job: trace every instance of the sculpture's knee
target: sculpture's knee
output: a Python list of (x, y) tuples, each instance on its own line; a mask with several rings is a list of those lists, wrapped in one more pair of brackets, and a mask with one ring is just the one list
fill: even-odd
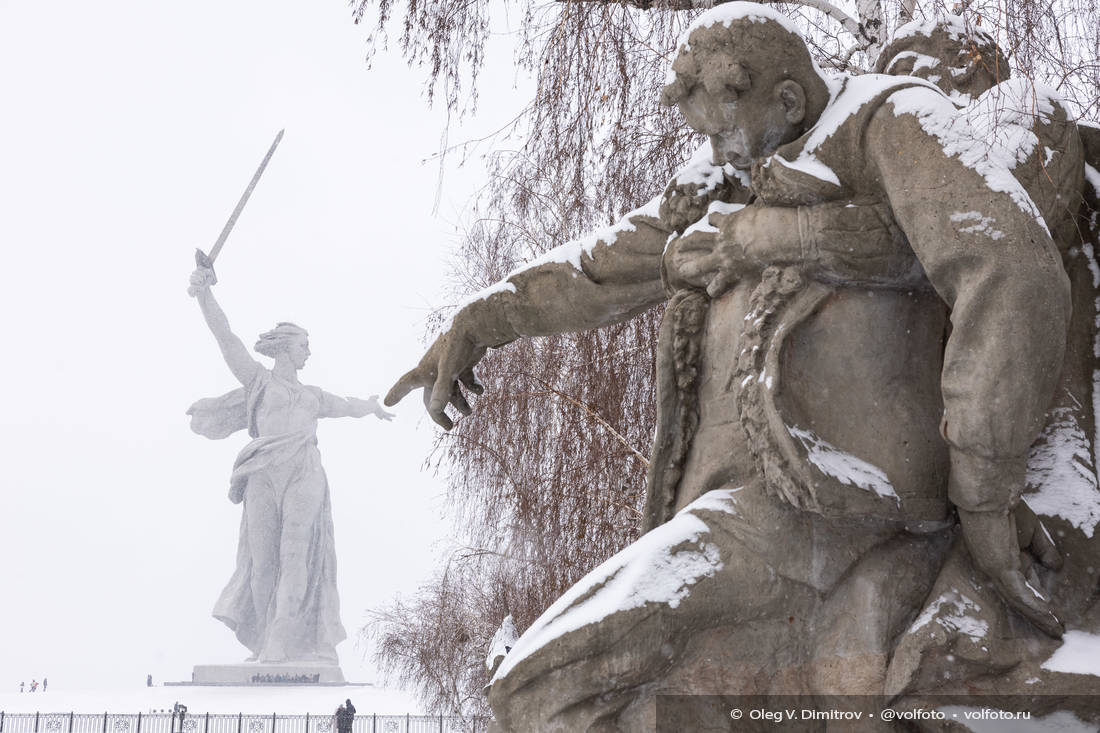
[(886, 671), (892, 651), (893, 640), (916, 612), (931, 587), (949, 540), (947, 533), (921, 536), (900, 532), (897, 536), (881, 544), (861, 557), (825, 599), (817, 618), (810, 681), (815, 694), (883, 694)]
[(500, 730), (508, 733), (530, 731), (572, 733), (576, 731), (617, 731), (619, 713), (639, 698), (639, 690), (659, 677), (670, 665), (678, 650), (674, 632), (676, 625), (666, 606), (656, 604), (614, 613), (600, 623), (572, 631), (536, 650), (509, 668), (492, 683), (488, 697)]

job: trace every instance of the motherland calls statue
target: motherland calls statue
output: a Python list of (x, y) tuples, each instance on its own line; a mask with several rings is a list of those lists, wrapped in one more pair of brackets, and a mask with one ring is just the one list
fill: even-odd
[[(1055, 662), (1067, 622), (1065, 648), (1100, 630), (1098, 521), (1093, 373), (1096, 326), (1095, 206), (1100, 150), (1091, 127), (1079, 131), (1052, 93), (1036, 84), (1006, 82), (991, 38), (955, 26), (907, 27), (889, 51), (897, 73), (925, 70), (929, 80), (897, 75), (826, 75), (816, 66), (798, 32), (783, 15), (757, 4), (734, 2), (704, 13), (684, 35), (662, 98), (711, 141), (659, 196), (609, 229), (518, 271), (459, 311), (419, 364), (386, 397), (390, 405), (418, 386), (430, 391), (428, 413), (448, 428), (447, 404), (469, 411), (460, 386), (480, 392), (473, 368), (487, 349), (524, 337), (602, 326), (668, 300), (658, 348), (658, 426), (652, 453), (644, 524), (647, 534), (579, 581), (521, 636), (495, 671), (488, 696), (500, 731), (651, 731), (661, 717), (659, 695), (837, 694), (913, 700), (932, 693), (980, 692), (1043, 697), (1045, 709), (1096, 717), (1095, 681)], [(669, 730), (752, 730), (689, 705), (664, 718)], [(859, 730), (894, 730), (878, 718)]]
[[(320, 461), (316, 435), (318, 419), (328, 417), (362, 417), (370, 415), (389, 421), (393, 415), (381, 409), (376, 396), (365, 399), (337, 397), (316, 387), (300, 384), (297, 374), (310, 355), (307, 331), (291, 323), (282, 323), (260, 336), (253, 350), (275, 360), (271, 370), (254, 359), (236, 335), (210, 289), (216, 280), (208, 262), (201, 262), (190, 278), (189, 293), (195, 298), (229, 368), (242, 387), (220, 397), (200, 400), (189, 409), (192, 430), (214, 440), (245, 429), (253, 440), (239, 453), (230, 478), (229, 501), (243, 504), (236, 570), (214, 607), (214, 616), (225, 623), (252, 653), (247, 661), (262, 664), (292, 663), (298, 667), (323, 667), (321, 682), (342, 682), (335, 646), (347, 636), (340, 620), (333, 525), (328, 483)], [(258, 670), (253, 665), (196, 666), (196, 682), (247, 683)]]

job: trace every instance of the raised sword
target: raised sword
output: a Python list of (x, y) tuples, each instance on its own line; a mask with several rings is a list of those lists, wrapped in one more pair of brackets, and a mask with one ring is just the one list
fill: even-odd
[(227, 238), (274, 153), (282, 138), (286, 129), (279, 131), (232, 213), (215, 243), (208, 254), (204, 253), (201, 249), (196, 249), (196, 262), (198, 266), (212, 268), (214, 262), (218, 256)]

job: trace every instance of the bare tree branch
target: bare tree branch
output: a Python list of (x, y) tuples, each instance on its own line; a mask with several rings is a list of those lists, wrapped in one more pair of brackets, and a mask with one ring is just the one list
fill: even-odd
[[(881, 12), (875, 0), (869, 3), (864, 0), (860, 6), (872, 5), (877, 15), (865, 16), (861, 7), (861, 15), (866, 21), (862, 24), (835, 5), (825, 0), (756, 0), (762, 4), (778, 2), (809, 7), (825, 14), (839, 23), (853, 36), (868, 42), (872, 40), (865, 27), (867, 18), (877, 18), (881, 23)], [(590, 3), (625, 4), (643, 10), (666, 10), (679, 11), (707, 9), (731, 0), (666, 0), (553, 0), (560, 3)], [(881, 44), (881, 38), (877, 41)]]
[(525, 375), (542, 384), (548, 392), (562, 398), (586, 412), (594, 421), (606, 430), (625, 447), (648, 469), (649, 465), (648, 458), (628, 442), (624, 436), (616, 430), (595, 410), (569, 395), (555, 388), (548, 383), (532, 375)]

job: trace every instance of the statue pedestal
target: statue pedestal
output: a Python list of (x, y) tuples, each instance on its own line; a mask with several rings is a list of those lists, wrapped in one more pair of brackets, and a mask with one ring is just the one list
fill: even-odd
[(277, 663), (243, 662), (238, 664), (198, 665), (194, 667), (191, 682), (181, 684), (223, 686), (280, 685), (341, 685), (346, 684), (341, 668), (335, 663), (301, 661)]

